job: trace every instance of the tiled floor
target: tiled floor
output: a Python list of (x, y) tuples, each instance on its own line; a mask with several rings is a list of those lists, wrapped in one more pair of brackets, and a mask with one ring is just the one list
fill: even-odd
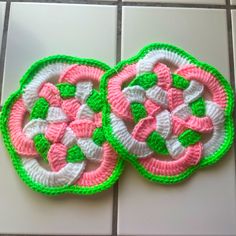
[[(129, 57), (146, 44), (155, 41), (168, 42), (182, 47), (200, 59), (216, 66), (233, 85), (231, 62), (236, 60), (236, 55), (229, 51), (232, 47), (232, 40), (236, 51), (236, 11), (235, 6), (224, 5), (224, 0), (193, 1), (189, 0), (140, 0), (142, 7), (137, 0), (127, 0), (123, 7), (120, 0), (116, 3), (110, 0), (100, 2), (91, 0), (91, 4), (83, 4), (78, 0), (72, 4), (56, 3), (13, 2), (5, 9), (10, 12), (8, 22), (7, 39), (3, 46), (6, 58), (2, 58), (0, 68), (4, 66), (4, 72), (2, 82), (1, 104), (5, 101), (9, 94), (15, 90), (18, 86), (19, 79), (32, 62), (42, 57), (53, 54), (67, 54), (84, 57), (94, 57), (111, 65), (116, 64), (116, 59)], [(33, 192), (21, 182), (14, 171), (7, 154), (0, 141), (1, 156), (0, 163), (0, 234), (35, 234), (120, 235), (236, 235), (235, 165), (235, 153), (232, 149), (223, 161), (213, 167), (199, 171), (186, 182), (173, 186), (163, 186), (151, 183), (141, 177), (128, 163), (118, 185), (108, 191), (94, 196), (86, 197), (73, 196), (50, 198)], [(5, 3), (0, 1), (0, 40), (2, 29)], [(232, 30), (228, 21), (232, 12)], [(233, 34), (233, 39), (229, 38), (231, 29)], [(195, 7), (196, 3), (201, 4), (201, 8)], [(158, 3), (168, 3), (168, 6), (162, 5)], [(232, 4), (236, 4), (235, 0), (231, 0)]]
[[(2, 39), (3, 28), (4, 24), (3, 26), (4, 22), (5, 12), (5, 7), (6, 3), (4, 2), (0, 2), (0, 39)], [(0, 43), (0, 53), (1, 51), (1, 41)]]
[[(165, 3), (185, 3), (190, 4), (188, 3), (195, 4), (217, 4), (221, 5), (225, 4), (225, 0), (197, 0), (199, 1), (191, 0), (124, 0), (122, 1), (129, 2), (148, 2)], [(233, 1), (235, 0), (231, 0)]]

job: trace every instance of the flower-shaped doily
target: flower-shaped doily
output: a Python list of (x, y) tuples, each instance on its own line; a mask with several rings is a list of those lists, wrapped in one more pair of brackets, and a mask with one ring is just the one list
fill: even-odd
[(116, 153), (107, 142), (104, 134), (101, 119), (101, 112), (104, 102), (99, 90), (100, 83), (100, 79), (104, 73), (109, 67), (102, 63), (94, 60), (82, 59), (66, 56), (52, 56), (37, 62), (27, 71), (21, 81), (21, 86), (19, 90), (9, 97), (2, 110), (1, 123), (1, 127), (5, 143), (11, 155), (15, 167), (21, 178), (33, 189), (48, 194), (73, 193), (86, 194), (90, 194), (101, 191), (110, 187), (118, 178), (122, 169), (122, 161), (118, 158)]
[(212, 164), (221, 158), (231, 146), (233, 138), (233, 128), (231, 115), (233, 107), (233, 93), (228, 83), (218, 71), (210, 65), (200, 62), (182, 50), (168, 44), (151, 44), (143, 49), (137, 56), (119, 63), (113, 70), (109, 70), (102, 79), (102, 86), (107, 102), (104, 112), (103, 126), (108, 140), (120, 155), (131, 162), (139, 171), (142, 175), (153, 181), (164, 183), (174, 183), (182, 180), (187, 177), (197, 168)]

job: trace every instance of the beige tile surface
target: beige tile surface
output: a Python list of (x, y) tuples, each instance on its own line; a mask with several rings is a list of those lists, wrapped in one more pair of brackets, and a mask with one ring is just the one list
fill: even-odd
[(18, 86), (18, 82), (20, 78), (26, 70), (34, 61), (46, 56), (56, 54), (67, 54), (80, 57), (95, 58), (111, 65), (115, 64), (116, 40), (116, 6), (106, 6), (62, 4), (13, 3), (11, 7), (6, 57), (6, 63), (3, 83), (2, 102), (4, 102), (11, 92), (13, 92)]
[[(125, 2), (150, 2), (167, 3), (181, 3), (198, 4), (215, 4), (219, 5), (218, 4), (222, 5), (225, 4), (225, 0), (196, 0), (198, 1), (194, 0), (122, 0)], [(230, 1), (234, 1), (236, 0), (232, 0)]]
[[(42, 57), (57, 53), (61, 53), (84, 57), (94, 57), (111, 64), (115, 64), (116, 22), (116, 6), (109, 7), (55, 4), (32, 4), (12, 3), (9, 25), (9, 30), (7, 46), (3, 96), (4, 100), (13, 91), (18, 87), (19, 79), (31, 63)], [(76, 196), (63, 196), (54, 198), (46, 197), (31, 190), (21, 181), (14, 170), (9, 157), (2, 145), (2, 137), (0, 137), (0, 148), (1, 152), (0, 165), (0, 187), (1, 191), (0, 200), (0, 234), (46, 234), (65, 235), (78, 234), (82, 235), (93, 234), (111, 234), (112, 226), (112, 201), (113, 195), (111, 189), (103, 193), (88, 197)]]
[(236, 5), (236, 0), (231, 0), (231, 4)]
[[(236, 235), (235, 180), (235, 163), (233, 150), (223, 160), (215, 166), (206, 168), (197, 172), (187, 181), (181, 184), (170, 186), (165, 186), (152, 183), (142, 177), (130, 166), (127, 167), (119, 182), (118, 227), (118, 233), (121, 235)], [(157, 8), (125, 7), (123, 14), (123, 23), (122, 54), (123, 58), (127, 58), (136, 53), (138, 49), (142, 48), (145, 44), (156, 41), (168, 42), (180, 46), (199, 58), (214, 65), (229, 79), (229, 73), (226, 17), (226, 12), (222, 10), (182, 9)]]
[(5, 7), (6, 3), (4, 2), (0, 2), (0, 54), (1, 52), (1, 44), (3, 29), (4, 21), (5, 11)]

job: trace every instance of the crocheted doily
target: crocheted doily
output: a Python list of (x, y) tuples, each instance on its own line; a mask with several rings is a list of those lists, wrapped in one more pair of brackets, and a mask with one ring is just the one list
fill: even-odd
[(164, 183), (174, 183), (183, 180), (197, 169), (214, 163), (226, 153), (232, 144), (233, 136), (232, 112), (233, 106), (233, 93), (231, 87), (221, 74), (213, 67), (199, 61), (184, 51), (171, 45), (157, 43), (149, 45), (140, 51), (137, 56), (121, 62), (113, 69), (108, 71), (102, 78), (102, 88), (107, 100), (103, 116), (103, 124), (107, 138), (117, 152), (124, 158), (129, 160), (143, 176), (153, 181)]
[(118, 158), (116, 153), (107, 142), (104, 136), (103, 128), (101, 122), (101, 112), (104, 102), (99, 90), (100, 79), (109, 66), (95, 60), (86, 59), (82, 59), (66, 56), (52, 56), (36, 62), (26, 73), (23, 77), (20, 83), (20, 89), (9, 97), (2, 110), (1, 121), (1, 125), (4, 141), (10, 153), (15, 168), (23, 180), (34, 190), (47, 194), (73, 193), (84, 194), (90, 194), (99, 192), (110, 187), (118, 178), (122, 170), (122, 161)]

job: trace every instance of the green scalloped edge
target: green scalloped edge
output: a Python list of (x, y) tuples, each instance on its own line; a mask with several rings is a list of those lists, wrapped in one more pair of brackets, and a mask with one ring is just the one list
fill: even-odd
[(92, 59), (83, 59), (70, 56), (62, 55), (57, 55), (53, 56), (47, 57), (36, 62), (29, 68), (20, 81), (20, 89), (19, 89), (11, 95), (9, 97), (3, 105), (0, 117), (0, 128), (2, 132), (4, 142), (7, 149), (9, 153), (14, 167), (21, 179), (34, 191), (42, 193), (46, 195), (58, 195), (68, 193), (86, 195), (94, 194), (105, 190), (109, 188), (117, 181), (123, 170), (124, 166), (123, 160), (119, 157), (111, 176), (107, 180), (100, 184), (90, 187), (74, 185), (70, 186), (66, 185), (58, 187), (51, 187), (45, 186), (36, 182), (32, 180), (23, 167), (20, 155), (18, 155), (14, 148), (9, 135), (8, 128), (8, 119), (11, 108), (17, 99), (21, 96), (22, 90), (31, 80), (34, 75), (41, 69), (46, 66), (52, 63), (60, 63), (86, 65), (95, 66), (100, 68), (105, 71), (110, 69), (109, 66), (99, 61)]
[[(180, 182), (185, 179), (191, 176), (197, 169), (202, 168), (206, 166), (212, 165), (222, 158), (226, 154), (230, 148), (233, 142), (234, 136), (234, 130), (232, 114), (233, 109), (234, 105), (234, 95), (232, 90), (229, 84), (223, 76), (212, 66), (206, 63), (201, 62), (196, 59), (192, 56), (183, 50), (179, 48), (169, 44), (161, 43), (153, 43), (146, 46), (136, 55), (126, 60), (124, 60), (119, 63), (113, 68), (106, 72), (103, 76), (101, 82), (101, 91), (104, 97), (105, 105), (103, 109), (103, 116), (102, 121), (105, 128), (105, 134), (107, 139), (120, 156), (129, 161), (139, 172), (142, 175), (146, 178), (154, 182), (158, 182), (162, 184), (172, 184)], [(153, 174), (145, 169), (137, 160), (137, 156), (130, 154), (117, 138), (113, 136), (112, 132), (112, 128), (110, 124), (110, 116), (111, 108), (107, 100), (107, 87), (108, 81), (112, 76), (116, 74), (126, 66), (135, 63), (140, 59), (144, 57), (148, 52), (157, 49), (164, 49), (173, 52), (177, 53), (199, 68), (201, 68), (207, 71), (216, 77), (220, 83), (224, 88), (227, 94), (227, 104), (225, 110), (225, 131), (226, 133), (224, 141), (220, 147), (216, 152), (211, 155), (206, 157), (199, 162), (197, 166), (192, 166), (185, 171), (177, 175), (171, 176), (157, 175)]]

